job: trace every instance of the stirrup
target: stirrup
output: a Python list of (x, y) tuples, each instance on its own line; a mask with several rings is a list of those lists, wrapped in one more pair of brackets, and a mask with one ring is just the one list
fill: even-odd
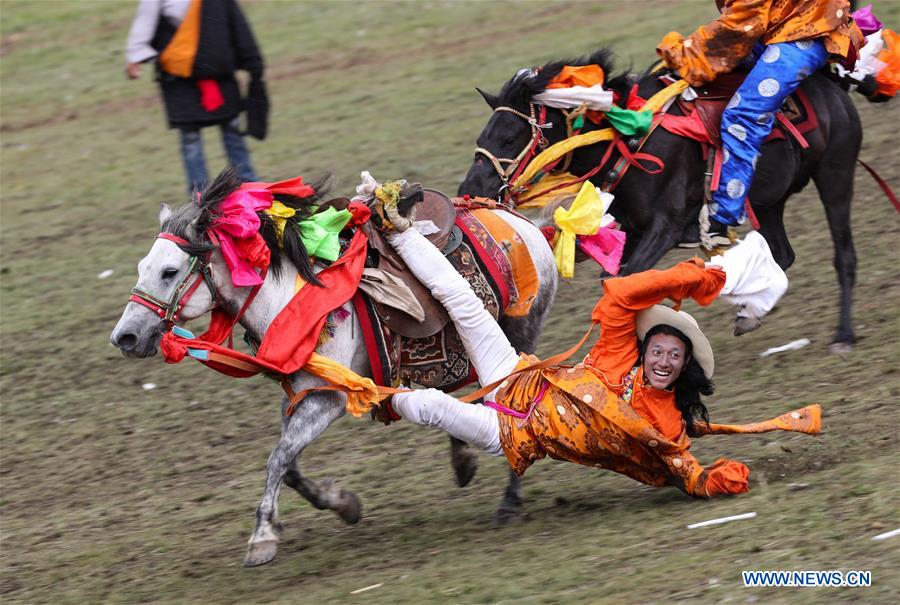
[(734, 228), (728, 227), (725, 234), (714, 234), (712, 235), (701, 230), (701, 242), (700, 247), (704, 254), (709, 258), (723, 254), (723, 252), (737, 242), (738, 236)]
[(721, 254), (723, 250), (729, 247), (738, 240), (737, 234), (733, 227), (727, 227), (724, 234), (717, 233), (713, 234), (709, 234), (710, 222), (710, 213), (708, 204), (704, 204), (701, 208), (698, 219), (699, 225), (699, 232), (700, 246), (705, 254), (709, 257)]
[(680, 249), (693, 249), (700, 248), (703, 244), (699, 241), (682, 241), (675, 246)]

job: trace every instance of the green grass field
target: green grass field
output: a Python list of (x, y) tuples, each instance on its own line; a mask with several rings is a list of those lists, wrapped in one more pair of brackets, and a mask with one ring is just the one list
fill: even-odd
[[(106, 342), (136, 278), (136, 263), (154, 241), (159, 201), (185, 202), (176, 134), (167, 130), (149, 68), (139, 83), (125, 80), (123, 49), (134, 1), (0, 1), (0, 229), (0, 390), (0, 598), (6, 603), (384, 603), (874, 603), (900, 601), (900, 538), (874, 542), (872, 536), (900, 527), (900, 415), (898, 215), (866, 174), (858, 173), (853, 222), (859, 265), (854, 322), (859, 341), (855, 352), (840, 358), (826, 353), (837, 315), (837, 289), (825, 216), (812, 188), (790, 202), (785, 220), (799, 259), (790, 271), (791, 289), (762, 329), (737, 340), (730, 335), (730, 308), (694, 310), (716, 349), (718, 394), (706, 401), (715, 422), (740, 422), (769, 417), (802, 404), (820, 401), (827, 412), (819, 438), (781, 434), (706, 438), (693, 447), (703, 462), (728, 454), (752, 467), (750, 495), (697, 502), (675, 490), (650, 488), (610, 473), (545, 460), (526, 474), (527, 522), (499, 529), (491, 522), (506, 476), (505, 461), (483, 458), (478, 477), (466, 490), (454, 487), (444, 435), (401, 423), (387, 427), (347, 417), (334, 425), (301, 459), (304, 472), (317, 479), (332, 475), (362, 498), (365, 518), (352, 528), (285, 491), (280, 501), (285, 534), (275, 563), (248, 571), (240, 566), (264, 481), (266, 456), (277, 441), (279, 388), (267, 379), (233, 380), (188, 362), (168, 367), (159, 360), (127, 361)], [(649, 64), (657, 40), (672, 28), (684, 32), (716, 14), (712, 1), (524, 2), (305, 2), (242, 1), (267, 61), (273, 112), (269, 141), (251, 143), (255, 166), (266, 180), (334, 172), (338, 195), (351, 192), (362, 169), (384, 179), (404, 176), (453, 193), (471, 161), (474, 140), (489, 114), (473, 87), (495, 90), (519, 68), (612, 45), (623, 67)], [(558, 353), (582, 333), (600, 290), (597, 272), (583, 265), (570, 283), (563, 284), (539, 354)], [(866, 138), (862, 154), (900, 191), (900, 101), (874, 106), (859, 98)], [(744, 589), (739, 572), (751, 570), (872, 570), (872, 588)], [(755, 519), (690, 531), (689, 523), (753, 510)], [(876, 0), (874, 9), (892, 29), (900, 28), (900, 5)], [(813, 343), (803, 349), (761, 359), (762, 350), (804, 337)], [(213, 172), (224, 164), (214, 131), (207, 134), (207, 160)], [(687, 256), (673, 252), (666, 265)]]

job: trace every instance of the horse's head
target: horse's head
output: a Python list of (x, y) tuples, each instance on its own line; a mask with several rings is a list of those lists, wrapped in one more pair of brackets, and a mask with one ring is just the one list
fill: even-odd
[(566, 65), (600, 65), (606, 74), (610, 74), (612, 69), (611, 53), (604, 48), (589, 56), (578, 59), (554, 61), (534, 69), (521, 70), (505, 84), (497, 96), (477, 90), (494, 112), (477, 140), (474, 160), (458, 190), (458, 195), (467, 195), (497, 198), (526, 166), (530, 160), (547, 146), (568, 137), (566, 118), (561, 110), (548, 107), (534, 102), (533, 97), (541, 93)]
[(174, 211), (162, 203), (159, 216), (160, 234), (147, 254), (138, 264), (138, 279), (129, 301), (109, 340), (128, 357), (146, 357), (154, 355), (157, 351), (162, 334), (175, 323), (200, 317), (214, 307), (214, 299), (209, 268), (212, 245), (199, 243), (196, 232), (199, 216), (193, 217), (190, 205)]
[[(146, 357), (155, 354), (162, 334), (176, 324), (202, 316), (217, 305), (239, 320), (245, 305), (256, 290), (251, 287), (235, 285), (231, 270), (225, 261), (219, 243), (222, 232), (234, 228), (235, 208), (227, 203), (242, 184), (230, 170), (222, 173), (192, 202), (174, 211), (163, 205), (160, 214), (160, 233), (149, 253), (138, 265), (139, 277), (129, 302), (109, 340), (128, 357)], [(259, 232), (268, 250), (268, 275), (279, 280), (286, 262), (293, 265), (300, 277), (309, 283), (320, 285), (301, 238), (297, 224), (320, 208), (315, 204), (327, 189), (330, 175), (308, 186), (298, 179), (271, 184), (274, 199), (294, 214), (284, 219), (283, 228), (279, 231), (273, 218), (264, 211), (244, 209), (259, 218)], [(251, 254), (259, 250), (251, 244)]]

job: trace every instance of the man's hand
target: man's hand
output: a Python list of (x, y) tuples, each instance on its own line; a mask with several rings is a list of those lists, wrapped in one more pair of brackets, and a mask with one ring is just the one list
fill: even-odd
[(141, 72), (141, 63), (128, 63), (126, 67), (126, 74), (129, 79), (139, 79)]

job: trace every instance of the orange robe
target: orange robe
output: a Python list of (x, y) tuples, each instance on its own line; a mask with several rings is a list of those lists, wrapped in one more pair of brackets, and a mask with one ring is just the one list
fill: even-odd
[[(693, 496), (708, 497), (746, 492), (749, 469), (739, 462), (721, 459), (705, 469), (689, 451), (691, 443), (672, 391), (656, 389), (643, 381), (642, 368), (634, 366), (639, 357), (635, 326), (635, 313), (669, 298), (679, 301), (690, 298), (705, 306), (714, 301), (725, 282), (725, 274), (717, 268), (707, 268), (697, 259), (663, 271), (652, 271), (604, 281), (605, 293), (593, 311), (593, 319), (601, 324), (601, 337), (583, 364), (525, 372), (509, 379), (509, 384), (498, 392), (497, 402), (518, 412), (527, 412), (542, 391), (542, 395), (526, 420), (499, 413), (501, 443), (512, 467), (520, 476), (534, 461), (547, 457), (613, 470), (652, 486), (674, 485)], [(745, 426), (715, 425), (696, 427), (700, 433), (757, 432), (778, 429), (814, 433), (819, 431), (819, 407), (811, 406), (763, 423)], [(536, 359), (523, 356), (521, 367)]]
[(688, 39), (676, 32), (671, 32), (664, 37), (656, 50), (670, 68), (676, 71), (693, 86), (699, 86), (735, 69), (749, 55), (757, 40), (767, 44), (822, 38), (828, 53), (845, 58), (864, 44), (864, 37), (850, 16), (851, 8), (848, 0), (728, 0), (721, 5), (722, 13), (719, 18), (699, 28)]

